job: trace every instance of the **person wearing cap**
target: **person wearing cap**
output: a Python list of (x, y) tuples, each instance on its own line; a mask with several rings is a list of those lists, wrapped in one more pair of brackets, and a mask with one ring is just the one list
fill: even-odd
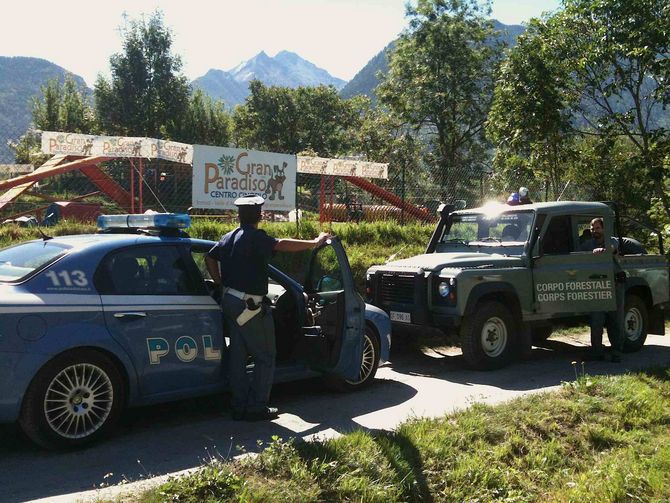
[(529, 189), (525, 187), (520, 187), (518, 192), (518, 196), (519, 204), (523, 205), (526, 204), (532, 204), (532, 200), (530, 198), (529, 193)]
[[(234, 203), (238, 209), (239, 227), (223, 236), (206, 257), (207, 269), (215, 284), (224, 288), (221, 305), (230, 342), (229, 365), (229, 375), (232, 394), (232, 415), (234, 420), (258, 420), (271, 419), (277, 416), (278, 410), (268, 405), (273, 379), (276, 352), (274, 326), (271, 311), (262, 301), (267, 293), (268, 263), (274, 252), (297, 252), (314, 248), (321, 245), (330, 236), (323, 232), (314, 240), (276, 239), (258, 228), (264, 199), (260, 196), (239, 197)], [(246, 367), (249, 355), (254, 359), (253, 374), (249, 380)]]

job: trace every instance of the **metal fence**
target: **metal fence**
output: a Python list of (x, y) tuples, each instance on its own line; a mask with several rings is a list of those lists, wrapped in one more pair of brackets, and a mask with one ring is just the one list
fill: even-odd
[[(118, 158), (101, 164), (98, 175), (78, 170), (42, 178), (23, 187), (9, 189), (3, 181), (29, 173), (33, 167), (13, 165), (13, 153), (1, 151), (0, 159), (0, 220), (33, 217), (38, 221), (46, 221), (50, 215), (67, 219), (88, 219), (97, 206), (102, 213), (142, 212), (149, 209), (159, 211), (189, 212), (193, 214), (212, 214), (232, 218), (229, 212), (191, 208), (192, 180), (192, 169), (190, 165), (155, 159)], [(543, 183), (530, 180), (507, 180), (502, 184), (483, 169), (443, 169), (438, 174), (416, 168), (411, 169), (391, 159), (388, 179), (371, 179), (364, 189), (346, 178), (298, 173), (296, 193), (297, 208), (303, 218), (331, 221), (362, 221), (393, 220), (401, 222), (419, 221), (416, 211), (411, 211), (399, 201), (420, 209), (434, 219), (439, 203), (463, 199), (470, 208), (489, 200), (505, 201), (510, 192), (522, 185), (528, 186), (532, 199), (538, 201), (546, 199), (546, 191)], [(589, 200), (589, 191), (567, 183), (562, 195), (563, 200)], [(114, 198), (102, 188), (96, 176), (105, 175), (127, 196)], [(276, 213), (269, 216), (276, 220), (289, 220), (290, 214)], [(54, 206), (54, 203), (77, 203), (68, 205)]]

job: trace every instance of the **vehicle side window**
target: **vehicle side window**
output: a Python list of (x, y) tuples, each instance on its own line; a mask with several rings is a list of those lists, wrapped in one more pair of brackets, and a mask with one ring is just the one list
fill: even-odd
[(211, 279), (210, 275), (207, 269), (205, 258), (209, 250), (210, 249), (198, 246), (193, 246), (190, 251), (193, 259), (201, 275), (203, 280)]
[(343, 279), (336, 253), (332, 246), (326, 246), (318, 250), (313, 258), (308, 279), (308, 289), (313, 292), (320, 293), (343, 290)]
[(572, 230), (569, 216), (552, 216), (542, 241), (542, 252), (545, 254), (568, 254), (573, 250), (572, 241)]
[(116, 295), (201, 295), (203, 291), (203, 286), (198, 284), (188, 270), (184, 261), (177, 248), (172, 246), (143, 246), (128, 249), (108, 255), (102, 262), (96, 275), (96, 284), (101, 294)]
[[(590, 227), (591, 220), (596, 217), (595, 215), (587, 216), (580, 215), (573, 217), (573, 236), (576, 236), (576, 239), (574, 251), (578, 252), (583, 251), (585, 243), (592, 239)], [(592, 253), (589, 249), (588, 253)]]

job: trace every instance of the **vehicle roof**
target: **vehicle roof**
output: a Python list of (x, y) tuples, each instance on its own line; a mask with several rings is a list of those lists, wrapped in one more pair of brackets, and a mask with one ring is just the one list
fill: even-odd
[[(112, 233), (112, 234), (101, 233), (99, 234), (88, 234), (76, 235), (56, 236), (49, 240), (50, 242), (63, 244), (71, 247), (75, 249), (83, 249), (102, 248), (100, 249), (115, 248), (140, 244), (163, 243), (183, 243), (212, 245), (213, 241), (183, 237), (157, 236), (158, 235)], [(41, 241), (41, 239), (37, 239), (26, 242), (35, 242)]]
[[(595, 212), (608, 215), (613, 213), (612, 209), (605, 203), (597, 202), (571, 201), (559, 201), (557, 202), (544, 202), (521, 205), (508, 205), (500, 203), (501, 211), (527, 211), (529, 210), (544, 214), (583, 213)], [(478, 207), (469, 209), (461, 210), (455, 213), (461, 214), (476, 213), (481, 213), (484, 207)]]

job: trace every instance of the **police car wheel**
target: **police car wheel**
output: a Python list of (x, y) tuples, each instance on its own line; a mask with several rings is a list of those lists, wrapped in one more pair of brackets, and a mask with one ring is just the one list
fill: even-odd
[(93, 441), (113, 428), (119, 417), (124, 401), (124, 390), (122, 378), (117, 368), (111, 360), (103, 354), (93, 350), (76, 350), (59, 356), (50, 361), (40, 370), (31, 383), (23, 401), (19, 422), (22, 429), (31, 440), (46, 448), (71, 448), (83, 445)]
[(645, 302), (639, 297), (635, 295), (628, 295), (625, 301), (623, 327), (623, 335), (624, 339), (623, 350), (626, 352), (634, 352), (640, 350), (643, 346), (647, 338), (648, 322), (648, 312)]
[(354, 391), (369, 386), (373, 381), (379, 364), (380, 346), (379, 337), (375, 329), (367, 324), (364, 335), (364, 345), (359, 374), (357, 378), (352, 380), (330, 377), (329, 382), (330, 387), (338, 391)]
[(513, 353), (516, 324), (513, 316), (503, 304), (493, 301), (488, 301), (477, 306), (475, 312), (470, 316), (465, 317), (460, 329), (461, 345), (464, 357), (468, 364), (474, 368), (484, 370), (499, 368), (509, 363)]

